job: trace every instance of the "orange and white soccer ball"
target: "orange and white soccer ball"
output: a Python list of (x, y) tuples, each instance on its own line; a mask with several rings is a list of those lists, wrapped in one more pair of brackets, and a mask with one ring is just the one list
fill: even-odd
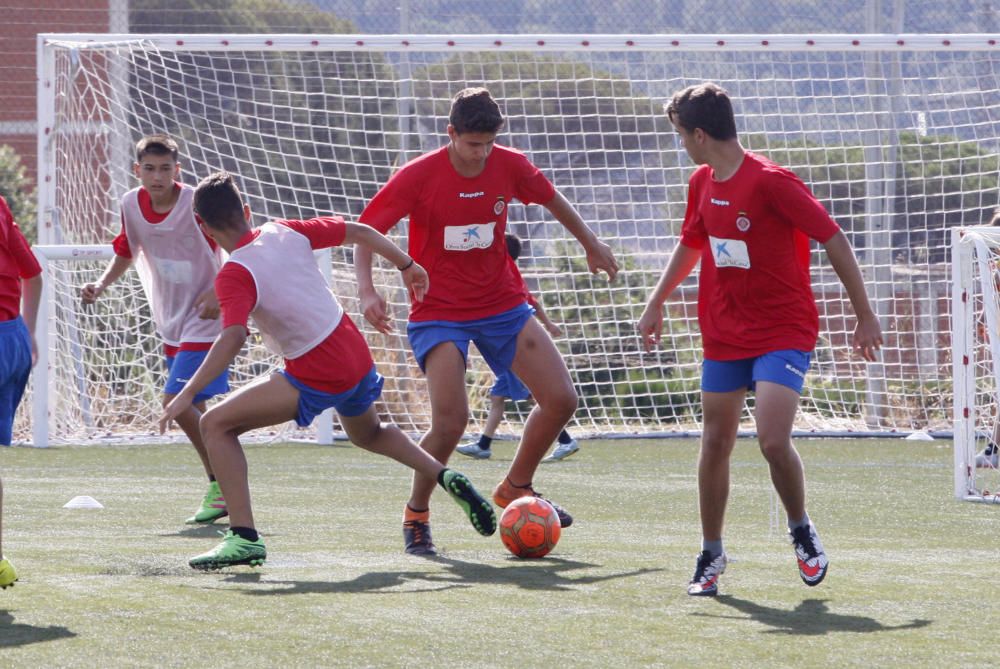
[(540, 558), (549, 553), (558, 543), (561, 532), (561, 526), (558, 515), (550, 503), (541, 498), (528, 496), (519, 498), (509, 504), (504, 510), (500, 518), (499, 527), (501, 540), (508, 550), (516, 556), (522, 558)]

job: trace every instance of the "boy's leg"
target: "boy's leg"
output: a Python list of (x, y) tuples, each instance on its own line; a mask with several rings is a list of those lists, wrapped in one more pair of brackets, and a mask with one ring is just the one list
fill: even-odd
[(393, 459), (409, 467), (426, 478), (431, 478), (444, 487), (463, 510), (477, 531), (486, 536), (492, 535), (496, 528), (496, 517), (491, 505), (482, 497), (462, 474), (446, 468), (415, 443), (394, 424), (382, 424), (373, 406), (364, 413), (350, 418), (340, 414), (340, 421), (351, 441), (361, 448)]
[(702, 392), (704, 422), (698, 462), (699, 505), (703, 540), (707, 542), (721, 541), (730, 484), (730, 457), (735, 444), (746, 391), (741, 389), (728, 392)]
[(528, 416), (516, 454), (508, 473), (509, 482), (517, 486), (530, 484), (538, 465), (551, 444), (577, 410), (578, 398), (567, 368), (557, 348), (537, 320), (531, 319), (526, 322), (517, 339), (517, 349), (511, 369), (523, 382), (537, 403)]
[(244, 387), (210, 409), (202, 417), (200, 425), (213, 470), (227, 501), (231, 526), (254, 527), (247, 477), (247, 462), (237, 436), (250, 430), (274, 425), (293, 420), (298, 412), (299, 391), (295, 388), (279, 373), (273, 373), (270, 377)]
[[(431, 405), (431, 428), (420, 440), (419, 446), (442, 464), (446, 464), (465, 431), (468, 421), (468, 403), (465, 386), (465, 360), (456, 346), (448, 341), (435, 347), (427, 356), (425, 362), (425, 373)], [(415, 510), (424, 510), (429, 508), (430, 497), (436, 484), (434, 477), (415, 472), (408, 506)]]
[(298, 413), (299, 392), (280, 373), (274, 373), (269, 378), (244, 387), (204, 413), (200, 422), (201, 430), (212, 467), (226, 501), (230, 519), (230, 530), (219, 545), (212, 550), (191, 559), (188, 564), (197, 569), (212, 569), (241, 564), (256, 566), (263, 563), (266, 556), (264, 545), (257, 535), (251, 505), (246, 458), (238, 438), (244, 432), (293, 420)]
[(760, 449), (769, 466), (771, 479), (777, 493), (783, 504), (789, 519), (794, 522), (805, 516), (805, 487), (804, 470), (800, 457), (791, 440), (791, 433), (800, 397), (796, 391), (780, 384), (758, 380), (756, 387), (755, 419)]

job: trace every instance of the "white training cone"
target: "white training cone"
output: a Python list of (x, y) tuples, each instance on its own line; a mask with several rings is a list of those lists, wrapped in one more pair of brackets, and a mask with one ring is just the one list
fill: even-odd
[(102, 504), (92, 497), (88, 496), (76, 496), (66, 503), (63, 508), (97, 509), (104, 508)]

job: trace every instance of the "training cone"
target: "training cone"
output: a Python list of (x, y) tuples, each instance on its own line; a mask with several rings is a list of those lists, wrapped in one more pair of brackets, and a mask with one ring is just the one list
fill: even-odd
[(88, 496), (76, 496), (66, 503), (63, 508), (94, 509), (100, 509), (105, 507), (102, 504), (92, 497)]

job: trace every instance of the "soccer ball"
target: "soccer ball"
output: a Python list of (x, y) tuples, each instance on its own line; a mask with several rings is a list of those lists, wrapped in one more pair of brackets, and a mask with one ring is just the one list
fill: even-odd
[(519, 498), (509, 504), (502, 513), (499, 526), (501, 540), (508, 550), (516, 556), (522, 558), (540, 558), (546, 555), (556, 546), (561, 534), (561, 525), (555, 509), (544, 499), (529, 496)]

